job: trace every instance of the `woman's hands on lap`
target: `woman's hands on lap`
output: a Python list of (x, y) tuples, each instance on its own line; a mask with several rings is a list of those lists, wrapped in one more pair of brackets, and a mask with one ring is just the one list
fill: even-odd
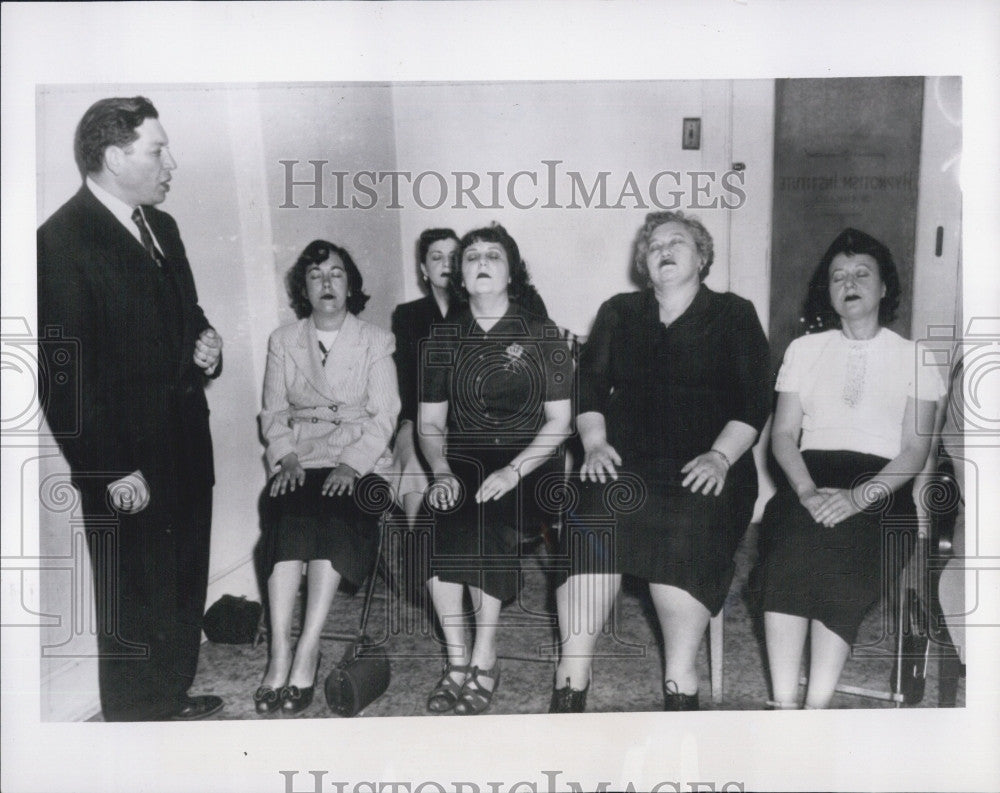
[(350, 495), (353, 493), (355, 481), (358, 477), (358, 472), (349, 465), (341, 463), (327, 476), (322, 489), (323, 496), (331, 496)]
[(270, 496), (284, 495), (289, 490), (293, 492), (297, 486), (303, 485), (305, 480), (305, 471), (299, 463), (297, 454), (291, 452), (279, 461), (280, 470), (272, 479), (270, 491)]
[(488, 475), (476, 493), (475, 497), (477, 504), (492, 500), (498, 500), (507, 493), (516, 488), (520, 479), (519, 474), (510, 466), (505, 466)]
[(431, 507), (441, 510), (453, 507), (457, 502), (460, 490), (460, 483), (450, 469), (434, 470), (434, 479), (428, 490), (428, 501)]
[(850, 489), (843, 489), (823, 487), (816, 490), (817, 494), (825, 499), (813, 515), (814, 519), (825, 526), (831, 527), (860, 512), (863, 507), (860, 494)]
[(729, 466), (720, 452), (710, 451), (699, 455), (684, 465), (681, 469), (681, 473), (686, 475), (681, 484), (695, 493), (718, 496), (722, 492), (728, 472)]
[(607, 442), (602, 442), (590, 448), (585, 448), (584, 459), (580, 469), (581, 480), (590, 480), (604, 484), (609, 476), (613, 481), (618, 479), (616, 467), (622, 465), (622, 459), (615, 449)]

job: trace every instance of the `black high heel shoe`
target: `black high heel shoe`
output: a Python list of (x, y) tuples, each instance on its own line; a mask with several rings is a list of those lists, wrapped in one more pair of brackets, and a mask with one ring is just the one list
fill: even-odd
[(253, 700), (257, 714), (262, 715), (270, 715), (279, 709), (282, 704), (282, 700), (281, 695), (283, 687), (276, 689), (270, 686), (260, 685), (253, 695)]
[(683, 694), (679, 692), (679, 688), (675, 681), (671, 680), (666, 680), (664, 687), (664, 711), (700, 711), (698, 693), (690, 694)]
[(280, 693), (282, 715), (294, 716), (308, 708), (313, 699), (322, 659), (321, 652), (318, 656), (313, 685), (306, 687), (300, 687), (293, 685), (283, 686)]
[(565, 687), (553, 690), (550, 702), (549, 713), (581, 713), (585, 712), (590, 681), (583, 690), (576, 690), (571, 687), (569, 678), (567, 677)]

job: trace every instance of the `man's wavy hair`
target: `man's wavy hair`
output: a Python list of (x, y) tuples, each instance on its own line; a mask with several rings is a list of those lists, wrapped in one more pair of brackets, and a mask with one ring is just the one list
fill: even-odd
[(286, 290), (290, 299), (290, 304), (299, 320), (311, 316), (312, 308), (307, 296), (306, 283), (306, 274), (310, 266), (324, 262), (335, 254), (340, 258), (344, 265), (347, 276), (348, 285), (347, 310), (354, 315), (360, 314), (371, 297), (363, 292), (363, 278), (357, 266), (346, 249), (324, 240), (315, 240), (309, 244), (286, 274), (285, 279)]
[(508, 297), (522, 305), (531, 306), (538, 297), (537, 291), (531, 282), (526, 263), (522, 259), (516, 242), (503, 226), (493, 221), (490, 226), (473, 230), (465, 234), (460, 240), (457, 252), (456, 266), (452, 270), (449, 281), (449, 289), (452, 299), (459, 302), (468, 302), (469, 294), (462, 284), (462, 263), (465, 250), (477, 242), (497, 243), (505, 250), (509, 268), (510, 282), (508, 286)]
[(841, 319), (834, 309), (830, 298), (829, 287), (829, 270), (833, 259), (840, 253), (850, 256), (868, 254), (877, 262), (880, 277), (886, 288), (886, 294), (880, 301), (878, 319), (880, 326), (886, 326), (896, 319), (901, 292), (898, 270), (890, 251), (883, 243), (865, 232), (852, 228), (846, 228), (838, 234), (824, 254), (810, 279), (802, 320), (809, 333), (841, 328)]
[(648, 213), (643, 226), (639, 229), (634, 244), (633, 267), (641, 282), (649, 285), (649, 275), (646, 261), (651, 237), (656, 228), (666, 223), (675, 222), (685, 226), (691, 233), (694, 239), (697, 251), (702, 260), (702, 266), (699, 272), (700, 281), (704, 281), (714, 260), (714, 243), (711, 235), (698, 218), (691, 216), (687, 216), (681, 211), (661, 211)]
[(136, 129), (148, 118), (158, 119), (158, 112), (149, 99), (140, 96), (129, 98), (117, 97), (103, 99), (95, 103), (87, 110), (77, 126), (74, 139), (74, 157), (82, 177), (101, 171), (103, 166), (105, 150), (110, 146), (125, 148), (139, 137)]

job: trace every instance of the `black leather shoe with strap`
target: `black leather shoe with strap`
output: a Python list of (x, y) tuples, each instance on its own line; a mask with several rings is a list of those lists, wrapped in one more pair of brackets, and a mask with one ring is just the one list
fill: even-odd
[(568, 676), (564, 688), (553, 689), (548, 713), (585, 713), (587, 696), (590, 683), (582, 690), (573, 689), (570, 683)]
[[(458, 715), (477, 715), (484, 712), (489, 708), (500, 682), (500, 662), (498, 658), (490, 670), (483, 670), (477, 667), (473, 666), (467, 678), (454, 708), (454, 712)], [(487, 689), (480, 683), (482, 679), (493, 680), (492, 688)]]

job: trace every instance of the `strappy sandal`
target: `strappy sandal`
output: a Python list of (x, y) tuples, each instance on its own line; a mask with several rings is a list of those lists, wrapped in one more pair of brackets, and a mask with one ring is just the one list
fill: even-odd
[(451, 676), (453, 671), (468, 676), (471, 667), (467, 664), (463, 665), (447, 663), (444, 669), (443, 674), (427, 699), (427, 710), (436, 713), (443, 713), (452, 710), (458, 702), (465, 683), (465, 677), (460, 683)]
[[(491, 670), (483, 670), (477, 667), (472, 667), (459, 696), (458, 701), (454, 707), (454, 712), (459, 715), (477, 715), (484, 712), (489, 708), (500, 681), (500, 662), (498, 658)], [(493, 689), (484, 688), (479, 681), (482, 678), (493, 680)]]

